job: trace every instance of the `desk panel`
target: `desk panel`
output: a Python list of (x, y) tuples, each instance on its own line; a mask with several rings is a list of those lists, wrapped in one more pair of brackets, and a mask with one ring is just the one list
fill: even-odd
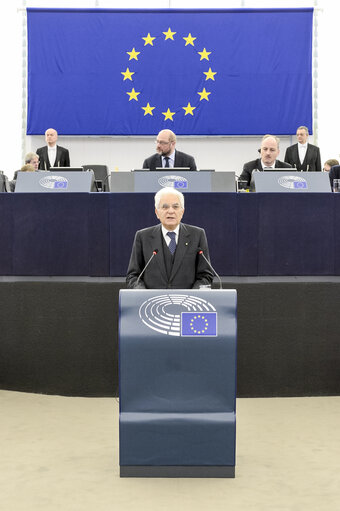
[[(125, 276), (134, 237), (136, 230), (158, 223), (154, 211), (154, 195), (150, 193), (99, 193), (54, 195), (34, 194), (11, 194), (1, 193), (0, 198), (0, 239), (2, 248), (0, 252), (0, 275), (71, 276)], [(305, 194), (191, 193), (186, 195), (185, 223), (199, 225), (206, 230), (212, 263), (219, 275), (232, 276), (283, 275), (340, 275), (340, 194)]]

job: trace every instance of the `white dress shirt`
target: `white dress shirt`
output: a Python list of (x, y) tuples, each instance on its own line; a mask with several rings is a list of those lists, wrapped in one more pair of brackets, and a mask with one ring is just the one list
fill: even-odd
[(167, 246), (169, 246), (171, 239), (167, 234), (169, 232), (175, 232), (176, 236), (175, 238), (176, 244), (177, 246), (178, 242), (179, 232), (180, 225), (179, 225), (172, 231), (170, 231), (167, 229), (162, 225), (162, 233)]
[[(175, 151), (170, 155), (168, 156), (169, 160), (169, 167), (172, 168), (174, 167)], [(162, 166), (164, 169), (166, 162), (166, 160), (164, 156), (162, 156)]]
[(52, 147), (48, 146), (48, 158), (51, 166), (53, 167), (55, 163), (56, 159), (57, 152), (57, 148), (56, 145)]
[(302, 164), (305, 158), (307, 150), (307, 143), (303, 144), (298, 143), (298, 151), (300, 163)]

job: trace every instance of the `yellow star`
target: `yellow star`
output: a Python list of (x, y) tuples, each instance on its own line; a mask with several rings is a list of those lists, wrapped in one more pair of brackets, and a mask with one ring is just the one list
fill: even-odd
[(217, 72), (213, 72), (211, 69), (210, 67), (208, 72), (204, 72), (205, 75), (206, 73), (206, 82), (209, 79), (215, 80), (214, 75), (218, 73)]
[(209, 62), (209, 56), (211, 53), (212, 52), (207, 52), (205, 48), (204, 48), (202, 52), (196, 52), (201, 56), (200, 61), (204, 59), (208, 60)]
[(153, 41), (155, 38), (156, 37), (151, 37), (150, 33), (149, 32), (147, 36), (142, 38), (145, 41), (144, 46), (147, 46), (145, 45), (150, 44), (152, 47), (153, 45)]
[(129, 95), (129, 101), (131, 101), (133, 99), (137, 101), (138, 101), (138, 97), (137, 97), (140, 93), (141, 92), (136, 92), (134, 88), (130, 91), (132, 92), (127, 92), (125, 93)]
[(148, 114), (151, 114), (149, 115), (153, 116), (153, 112), (151, 111), (156, 107), (151, 107), (149, 103), (148, 102), (146, 107), (140, 107), (145, 110), (144, 116)]
[(186, 107), (182, 107), (185, 111), (185, 115), (190, 114), (193, 116), (193, 110), (197, 107), (193, 107), (189, 104), (191, 103), (189, 101), (188, 104)]
[(177, 34), (175, 33), (177, 32), (172, 32), (170, 28), (171, 27), (169, 27), (167, 32), (163, 32), (163, 33), (166, 37), (165, 36), (165, 40), (169, 39), (174, 40), (173, 35)]
[(133, 48), (131, 52), (126, 52), (129, 56), (129, 61), (133, 59), (137, 60), (138, 62), (138, 58), (137, 58), (140, 53), (135, 50), (135, 48)]
[(165, 116), (164, 121), (168, 119), (171, 119), (169, 120), (173, 121), (173, 116), (174, 116), (176, 112), (171, 112), (169, 108), (168, 108), (167, 112), (163, 112), (161, 113)]
[(197, 37), (192, 37), (190, 32), (189, 35), (187, 37), (183, 37), (183, 38), (186, 42), (185, 46), (189, 45), (189, 44), (193, 46), (194, 46), (194, 41), (196, 38)]
[(134, 73), (135, 75), (135, 73), (130, 71), (128, 67), (125, 72), (121, 72), (121, 73), (124, 77), (124, 82), (127, 78), (128, 79), (132, 81), (132, 78), (131, 78)]
[(207, 100), (208, 102), (209, 100), (208, 96), (212, 93), (211, 92), (207, 92), (205, 88), (203, 88), (202, 92), (198, 92), (198, 93), (200, 96), (200, 102), (203, 99)]

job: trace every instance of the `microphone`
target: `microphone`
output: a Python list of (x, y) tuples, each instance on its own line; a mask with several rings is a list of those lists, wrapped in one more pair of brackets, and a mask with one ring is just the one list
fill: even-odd
[(145, 271), (148, 266), (151, 262), (154, 257), (158, 252), (158, 249), (154, 249), (151, 256), (144, 267), (142, 271), (139, 275), (137, 279), (135, 287), (137, 288), (141, 277)]
[(204, 254), (203, 250), (199, 247), (197, 251), (198, 251), (198, 255), (201, 255), (207, 263), (212, 270), (214, 274), (218, 279), (219, 281), (220, 289), (222, 289), (222, 282), (220, 277), (215, 270), (209, 261)]

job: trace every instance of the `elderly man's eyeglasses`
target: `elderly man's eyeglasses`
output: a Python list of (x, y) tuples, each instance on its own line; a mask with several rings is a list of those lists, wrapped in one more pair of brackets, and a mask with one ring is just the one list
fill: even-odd
[(161, 145), (167, 145), (171, 143), (172, 142), (168, 141), (155, 140), (155, 143)]

